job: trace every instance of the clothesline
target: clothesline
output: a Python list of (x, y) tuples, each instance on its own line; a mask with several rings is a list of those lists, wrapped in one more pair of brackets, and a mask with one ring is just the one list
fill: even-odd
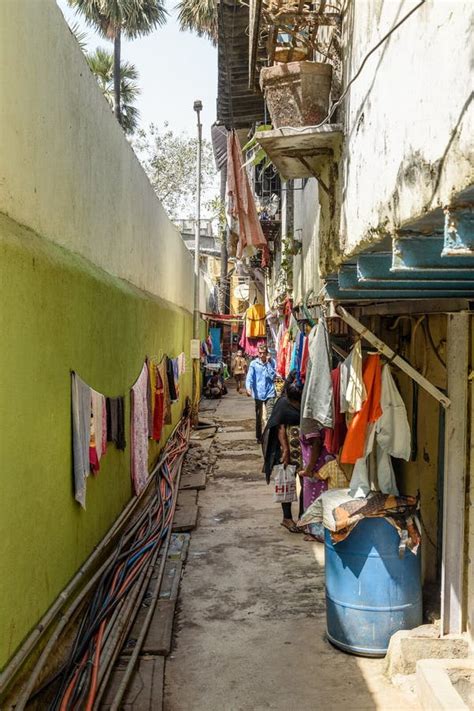
[[(90, 473), (98, 474), (101, 461), (107, 450), (107, 442), (114, 442), (118, 449), (125, 450), (125, 396), (107, 397), (90, 387), (75, 371), (71, 370), (72, 429), (73, 449), (73, 469), (75, 498), (84, 509), (86, 504), (86, 480)], [(148, 477), (148, 439), (160, 440), (164, 425), (171, 423), (171, 404), (179, 399), (179, 377), (186, 371), (186, 354), (182, 353), (172, 360), (165, 353), (157, 363), (158, 357), (146, 358), (139, 375), (129, 390), (131, 402), (131, 475), (135, 493), (139, 494), (145, 485)]]

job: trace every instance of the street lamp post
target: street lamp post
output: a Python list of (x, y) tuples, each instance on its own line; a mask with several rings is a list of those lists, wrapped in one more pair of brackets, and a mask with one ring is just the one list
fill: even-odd
[(199, 99), (194, 102), (193, 108), (197, 115), (197, 132), (198, 136), (197, 153), (196, 183), (197, 187), (196, 198), (195, 235), (194, 270), (194, 310), (193, 337), (198, 340), (200, 336), (199, 330), (200, 314), (199, 304), (200, 294), (200, 281), (199, 277), (200, 255), (200, 223), (201, 201), (201, 162), (202, 140), (202, 126), (200, 118), (200, 114), (202, 110), (202, 103)]
[[(201, 202), (201, 163), (202, 141), (202, 126), (200, 118), (200, 114), (202, 110), (202, 103), (199, 99), (194, 102), (193, 108), (197, 115), (197, 132), (198, 136), (197, 151), (196, 182), (197, 189), (196, 194), (195, 234), (194, 257), (194, 301), (193, 324), (193, 338), (199, 342), (200, 336), (200, 224)], [(192, 415), (194, 424), (198, 422), (199, 394), (199, 378), (200, 374), (199, 367), (200, 363), (199, 358), (193, 360), (193, 411)]]

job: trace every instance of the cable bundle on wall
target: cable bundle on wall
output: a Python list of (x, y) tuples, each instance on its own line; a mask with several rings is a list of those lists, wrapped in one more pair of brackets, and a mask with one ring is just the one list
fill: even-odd
[[(65, 625), (60, 624), (43, 651), (15, 708), (22, 709), (33, 699), (47, 699), (48, 708), (55, 711), (98, 708), (118, 656), (126, 640), (148, 588), (160, 554), (163, 563), (170, 537), (179, 483), (182, 460), (187, 447), (190, 425), (189, 418), (184, 418), (167, 444), (159, 467), (155, 475), (154, 490), (139, 514), (122, 536), (116, 548), (86, 588), (89, 592), (87, 599), (81, 595), (71, 605), (72, 611), (85, 604), (78, 619), (78, 628), (72, 645), (66, 659), (57, 672), (32, 693), (35, 684), (48, 658), (59, 643)], [(138, 655), (140, 643), (129, 658), (125, 677), (116, 694), (111, 708), (118, 708)], [(148, 624), (140, 638), (142, 644)], [(72, 615), (66, 613), (67, 620), (72, 620)]]

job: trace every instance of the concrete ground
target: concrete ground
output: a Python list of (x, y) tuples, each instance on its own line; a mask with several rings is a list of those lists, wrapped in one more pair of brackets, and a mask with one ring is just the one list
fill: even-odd
[(199, 523), (192, 535), (189, 554), (182, 582), (173, 649), (166, 662), (164, 711), (258, 711), (266, 709), (284, 710), (294, 708), (304, 711), (349, 708), (353, 710), (388, 709), (418, 709), (412, 694), (394, 687), (382, 674), (383, 660), (364, 659), (338, 652), (325, 640), (324, 545), (303, 541), (303, 536), (287, 532), (280, 525), (282, 507), (272, 502), (272, 488), (267, 486), (261, 473), (261, 452), (254, 439), (253, 401), (232, 391), (220, 402), (206, 402), (203, 419), (216, 418), (223, 426), (211, 444), (218, 460), (208, 479), (207, 488), (199, 493)]

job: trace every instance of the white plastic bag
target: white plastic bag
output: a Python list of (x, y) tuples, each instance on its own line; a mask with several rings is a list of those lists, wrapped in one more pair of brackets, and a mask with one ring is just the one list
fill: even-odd
[(297, 500), (296, 483), (296, 466), (292, 465), (285, 466), (284, 464), (278, 464), (273, 469), (273, 474), (275, 486), (274, 493), (274, 502), (281, 503), (290, 503)]

